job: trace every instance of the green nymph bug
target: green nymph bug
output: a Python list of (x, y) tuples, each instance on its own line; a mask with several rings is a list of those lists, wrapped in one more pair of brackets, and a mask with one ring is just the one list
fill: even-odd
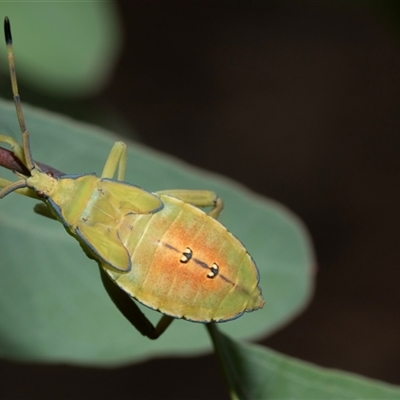
[[(174, 318), (182, 318), (195, 322), (209, 323), (226, 321), (236, 318), (245, 312), (260, 309), (264, 303), (260, 288), (258, 271), (253, 260), (239, 240), (230, 233), (217, 219), (223, 207), (222, 201), (214, 192), (203, 190), (168, 190), (152, 193), (123, 181), (126, 163), (126, 145), (116, 141), (108, 157), (100, 178), (93, 174), (70, 175), (57, 173), (34, 161), (31, 154), (29, 133), (25, 125), (17, 84), (9, 19), (5, 18), (4, 27), (13, 95), (18, 119), (22, 135), (22, 146), (12, 137), (0, 135), (0, 141), (10, 145), (14, 156), (23, 166), (25, 172), (15, 171), (20, 180), (13, 182), (0, 177), (0, 199), (14, 191), (43, 201), (34, 208), (36, 212), (60, 221), (70, 235), (76, 238), (87, 255), (98, 263), (104, 285), (109, 295), (120, 310), (142, 334), (154, 339), (162, 334)], [(164, 314), (155, 328), (141, 312), (132, 298)], [(209, 214), (199, 208), (211, 207)]]

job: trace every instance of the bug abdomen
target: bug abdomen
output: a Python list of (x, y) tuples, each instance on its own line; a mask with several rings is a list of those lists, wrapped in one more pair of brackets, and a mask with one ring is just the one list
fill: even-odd
[(241, 243), (221, 224), (197, 208), (174, 198), (163, 195), (164, 208), (160, 212), (150, 215), (140, 215), (130, 214), (125, 217), (120, 232), (120, 237), (130, 254), (132, 262), (132, 270), (128, 273), (120, 274), (107, 270), (112, 279), (124, 290), (144, 304), (172, 316), (201, 322), (220, 321), (234, 318), (246, 311), (250, 311), (262, 307), (263, 301), (258, 284), (258, 272), (253, 261)]

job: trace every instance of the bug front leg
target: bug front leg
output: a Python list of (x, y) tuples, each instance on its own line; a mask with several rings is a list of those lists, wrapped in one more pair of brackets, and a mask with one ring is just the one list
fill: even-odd
[(99, 264), (101, 278), (108, 295), (119, 310), (129, 321), (142, 335), (154, 340), (158, 338), (170, 325), (174, 318), (166, 315), (163, 315), (155, 328), (154, 326), (142, 312), (132, 298), (115, 284), (111, 280), (107, 274)]
[(104, 167), (101, 176), (102, 178), (106, 178), (113, 179), (116, 171), (118, 168), (117, 180), (120, 181), (124, 180), (125, 172), (126, 168), (127, 150), (125, 143), (120, 141), (116, 142), (111, 150)]
[(212, 207), (212, 210), (207, 214), (217, 220), (224, 206), (223, 202), (220, 197), (218, 197), (216, 193), (212, 191), (202, 190), (165, 190), (156, 192), (157, 195), (166, 195), (177, 198), (185, 202), (194, 206), (202, 208), (207, 207)]
[(15, 156), (23, 163), (25, 163), (25, 156), (23, 147), (13, 138), (9, 136), (4, 135), (0, 135), (0, 142), (9, 144)]
[[(18, 194), (25, 195), (23, 196), (30, 197), (36, 199), (38, 199), (38, 197), (35, 192), (30, 189), (25, 187), (26, 188), (20, 188), (15, 190)], [(15, 182), (10, 181), (3, 178), (0, 178), (0, 189), (2, 189), (14, 184)]]

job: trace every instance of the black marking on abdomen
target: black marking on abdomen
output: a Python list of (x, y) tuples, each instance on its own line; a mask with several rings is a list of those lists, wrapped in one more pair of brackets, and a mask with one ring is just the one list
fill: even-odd
[(176, 251), (174, 252), (179, 252), (180, 254), (180, 251), (178, 249), (167, 243), (163, 243), (165, 247), (169, 248), (170, 249)]
[(187, 263), (192, 257), (193, 252), (188, 246), (183, 253), (180, 259), (181, 264), (182, 263)]
[(219, 273), (219, 266), (215, 263), (213, 263), (208, 274), (207, 275), (208, 278), (212, 279), (216, 277)]
[(167, 248), (183, 255), (180, 259), (180, 262), (184, 264), (189, 263), (187, 262), (192, 261), (199, 266), (205, 269), (209, 270), (206, 276), (211, 279), (215, 278), (217, 276), (230, 285), (235, 286), (235, 283), (228, 278), (224, 275), (219, 273), (219, 267), (215, 262), (211, 267), (205, 262), (196, 258), (192, 257), (193, 253), (191, 249), (187, 247), (184, 252), (169, 244), (159, 241), (163, 245)]
[(209, 268), (208, 264), (196, 258), (193, 258), (193, 261), (198, 265), (202, 267), (202, 268), (209, 269)]
[(223, 280), (228, 283), (232, 285), (233, 286), (235, 286), (235, 283), (225, 276), (221, 274), (217, 275)]

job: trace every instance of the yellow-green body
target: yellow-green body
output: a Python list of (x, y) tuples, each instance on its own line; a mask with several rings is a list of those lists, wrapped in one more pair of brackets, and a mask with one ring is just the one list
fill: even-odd
[[(60, 177), (53, 180), (53, 185), (39, 184), (39, 179), (35, 180), (36, 189), (47, 196), (47, 203), (68, 231), (78, 239), (88, 254), (97, 259), (110, 277), (121, 289), (144, 304), (170, 316), (202, 322), (221, 321), (232, 319), (246, 311), (251, 311), (260, 307), (263, 301), (258, 285), (258, 272), (252, 259), (244, 247), (223, 225), (198, 208), (175, 197), (164, 194), (153, 194), (126, 183), (100, 178), (94, 175)], [(190, 259), (184, 256), (188, 248), (192, 251)]]

